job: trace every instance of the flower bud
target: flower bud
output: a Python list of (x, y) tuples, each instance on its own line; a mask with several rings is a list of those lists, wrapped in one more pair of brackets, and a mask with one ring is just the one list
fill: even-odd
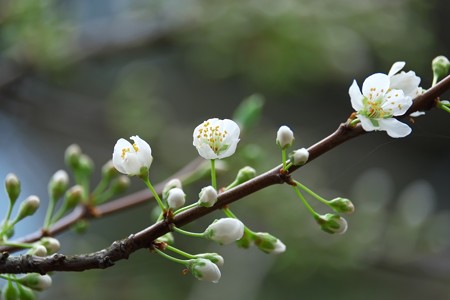
[(219, 267), (223, 266), (224, 262), (224, 260), (222, 256), (216, 253), (201, 253), (203, 254), (198, 254), (194, 256), (197, 258), (201, 258), (208, 259)]
[(5, 188), (9, 197), (11, 205), (12, 206), (13, 206), (19, 195), (21, 190), (21, 186), (20, 182), (18, 178), (15, 174), (10, 173), (6, 176), (5, 181)]
[(66, 165), (72, 169), (74, 169), (78, 168), (81, 155), (82, 154), (81, 149), (77, 144), (72, 144), (66, 149), (65, 154), (65, 161)]
[(49, 192), (50, 196), (51, 194), (51, 199), (52, 199), (56, 200), (62, 196), (67, 189), (69, 181), (69, 177), (66, 171), (62, 170), (57, 170), (51, 178), (48, 186)]
[(81, 185), (76, 185), (67, 190), (67, 191), (65, 195), (64, 203), (63, 204), (64, 212), (66, 212), (72, 209), (82, 201), (84, 189)]
[(446, 76), (448, 73), (450, 67), (450, 63), (447, 57), (443, 56), (438, 56), (432, 60), (432, 68), (434, 76), (438, 78), (442, 78)]
[(262, 232), (258, 232), (253, 235), (253, 239), (256, 246), (262, 251), (268, 254), (279, 254), (285, 251), (286, 250), (286, 246), (277, 238), (268, 233)]
[(16, 223), (26, 217), (32, 215), (36, 212), (39, 207), (40, 203), (40, 201), (38, 197), (34, 195), (32, 195), (22, 202), (19, 208), (19, 211), (14, 221), (14, 223)]
[(39, 245), (35, 245), (26, 253), (28, 254), (36, 256), (38, 256), (42, 257), (47, 256), (47, 249), (42, 245), (37, 244)]
[(215, 190), (212, 186), (208, 186), (203, 188), (199, 194), (199, 204), (202, 206), (208, 207), (212, 207), (217, 201), (218, 195), (216, 189)]
[(302, 148), (297, 150), (296, 150), (290, 154), (290, 160), (293, 164), (294, 165), (298, 166), (303, 165), (307, 162), (309, 157), (309, 153), (307, 149), (306, 148)]
[(237, 184), (241, 184), (252, 179), (256, 176), (256, 170), (253, 168), (249, 166), (247, 166), (243, 168), (239, 170), (239, 171), (236, 178)]
[(130, 184), (130, 179), (128, 176), (122, 175), (117, 178), (111, 183), (111, 188), (114, 195), (116, 195), (120, 194), (124, 192), (129, 188)]
[(84, 176), (90, 176), (94, 168), (94, 164), (91, 158), (88, 156), (84, 154), (82, 154), (79, 159), (79, 169)]
[(218, 220), (216, 219), (212, 224), (208, 226), (204, 233), (204, 236), (209, 239), (224, 245), (233, 243), (243, 237), (244, 231), (244, 224), (240, 220), (232, 218), (223, 218)]
[(284, 125), (282, 126), (281, 126), (277, 132), (277, 135), (276, 142), (280, 147), (281, 149), (285, 149), (293, 144), (294, 140), (294, 135), (292, 130), (288, 127)]
[(114, 166), (112, 160), (110, 160), (104, 164), (102, 168), (102, 177), (106, 179), (108, 181), (112, 179), (118, 175), (119, 173), (115, 167)]
[(52, 280), (50, 276), (48, 275), (41, 275), (37, 273), (30, 273), (18, 279), (17, 278), (17, 282), (34, 290), (41, 291), (49, 288), (52, 284)]
[(2, 290), (2, 298), (6, 300), (16, 300), (20, 299), (18, 290), (15, 288), (11, 281), (12, 280), (8, 280), (6, 284), (4, 286)]
[(210, 281), (214, 283), (218, 282), (221, 276), (220, 270), (216, 264), (207, 259), (201, 258), (191, 259), (188, 264), (187, 267), (194, 277), (200, 280)]
[(345, 233), (347, 229), (347, 221), (339, 215), (333, 214), (327, 213), (329, 214), (315, 216), (316, 221), (320, 225), (322, 230), (329, 233), (334, 234), (334, 233), (341, 234)]
[(170, 190), (168, 194), (167, 200), (169, 207), (173, 209), (177, 209), (181, 207), (185, 204), (185, 198), (186, 196), (182, 189), (178, 188), (174, 188)]
[(174, 244), (175, 240), (174, 239), (174, 235), (170, 232), (169, 232), (158, 238), (157, 239), (158, 243), (159, 242), (165, 243), (170, 245)]
[(48, 254), (52, 254), (57, 252), (60, 248), (60, 244), (59, 240), (56, 239), (51, 237), (45, 237), (40, 240), (40, 244), (46, 248)]
[(339, 197), (329, 201), (328, 204), (335, 212), (340, 213), (345, 213), (350, 214), (354, 212), (355, 208), (353, 204), (349, 199)]
[(163, 198), (163, 199), (167, 199), (169, 191), (174, 188), (178, 188), (182, 189), (182, 185), (181, 181), (177, 178), (175, 178), (170, 180), (165, 184), (162, 194)]
[(242, 238), (237, 241), (236, 240), (236, 245), (241, 248), (246, 249), (247, 249), (251, 246), (252, 242), (252, 240), (253, 236), (246, 231), (244, 229), (244, 233), (242, 237)]

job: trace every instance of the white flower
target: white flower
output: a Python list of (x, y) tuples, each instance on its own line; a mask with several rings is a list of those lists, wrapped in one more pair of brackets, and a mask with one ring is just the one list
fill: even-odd
[(293, 164), (297, 166), (302, 165), (303, 165), (307, 162), (309, 157), (309, 153), (307, 149), (305, 148), (300, 148), (302, 149), (295, 150), (290, 156), (290, 158)]
[(43, 237), (40, 242), (46, 249), (49, 254), (52, 254), (57, 252), (60, 248), (60, 244), (59, 240), (56, 239), (51, 237)]
[(268, 254), (279, 254), (285, 251), (286, 247), (284, 243), (280, 240), (272, 235), (266, 232), (256, 232), (258, 233), (254, 233), (254, 237), (253, 238), (256, 246), (262, 251)]
[(403, 90), (390, 89), (390, 77), (385, 74), (377, 73), (370, 76), (364, 81), (361, 92), (357, 83), (354, 80), (349, 90), (352, 107), (356, 110), (358, 119), (359, 119), (364, 130), (368, 131), (377, 130), (383, 130), (387, 132), (389, 136), (396, 138), (408, 135), (411, 131), (410, 127), (394, 118), (394, 116), (399, 116), (404, 114), (412, 104), (411, 97), (404, 95)]
[(279, 254), (285, 252), (286, 248), (285, 244), (281, 241), (282, 240), (277, 239), (276, 243), (275, 243), (273, 251), (270, 253), (275, 254)]
[(199, 203), (201, 206), (210, 207), (214, 205), (217, 201), (218, 194), (217, 193), (216, 188), (215, 190), (212, 186), (208, 186), (203, 188), (199, 194)]
[(134, 142), (133, 144), (122, 138), (118, 140), (114, 147), (113, 157), (112, 160), (115, 168), (120, 172), (124, 174), (131, 175), (141, 175), (141, 169), (145, 167), (148, 170), (153, 160), (151, 149), (148, 143), (143, 140), (137, 136), (132, 136), (131, 138)]
[(205, 237), (209, 239), (224, 245), (233, 243), (243, 237), (244, 231), (244, 224), (240, 220), (232, 218), (221, 218), (223, 219), (216, 220), (206, 229), (204, 233)]
[(17, 279), (17, 282), (34, 290), (41, 291), (49, 288), (52, 284), (52, 280), (50, 276), (48, 275), (42, 275), (35, 273), (31, 273)]
[(227, 119), (222, 120), (217, 118), (213, 118), (204, 122), (195, 128), (193, 135), (193, 145), (197, 148), (199, 155), (206, 159), (219, 159), (231, 156), (235, 152), (239, 138), (240, 130), (238, 126), (234, 121)]
[(420, 77), (416, 76), (415, 72), (411, 71), (398, 73), (405, 66), (405, 62), (400, 61), (393, 64), (388, 74), (390, 78), (390, 89), (402, 90), (405, 96), (409, 96), (413, 99), (419, 95), (421, 95), (424, 91), (419, 85), (421, 80)]
[(191, 273), (198, 279), (201, 280), (210, 281), (214, 283), (217, 283), (221, 277), (221, 272), (216, 264), (207, 259), (201, 258), (197, 258), (189, 261), (188, 268)]
[(287, 147), (291, 146), (294, 141), (294, 135), (292, 130), (287, 126), (283, 126), (285, 125), (281, 126), (277, 132), (277, 134), (276, 143), (283, 149), (287, 148)]
[(185, 204), (185, 196), (186, 196), (182, 189), (178, 188), (173, 188), (169, 190), (167, 200), (168, 203), (170, 208), (175, 209), (177, 209), (181, 207)]

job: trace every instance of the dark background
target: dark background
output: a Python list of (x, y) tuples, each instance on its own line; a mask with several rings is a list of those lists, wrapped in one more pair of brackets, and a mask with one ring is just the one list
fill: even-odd
[[(278, 164), (281, 156), (274, 142), (278, 126), (288, 125), (295, 131), (296, 147), (308, 147), (333, 131), (352, 111), (347, 90), (354, 78), (361, 85), (366, 77), (376, 72), (387, 72), (395, 61), (406, 60), (405, 70), (414, 70), (422, 79), (422, 87), (428, 88), (432, 79), (430, 62), (437, 55), (449, 55), (450, 41), (447, 20), (450, 10), (448, 1), (395, 0), (389, 1), (280, 0), (228, 1), (180, 0), (155, 1), (111, 0), (72, 0), (58, 1), (0, 0), (0, 178), (13, 171), (22, 181), (22, 200), (31, 193), (40, 196), (43, 206), (41, 215), (18, 224), (17, 236), (36, 230), (42, 225), (48, 179), (55, 171), (64, 167), (63, 152), (68, 145), (77, 142), (98, 166), (93, 181), (99, 180), (99, 168), (109, 159), (116, 139), (137, 134), (151, 143), (154, 157), (150, 175), (153, 182), (159, 182), (197, 156), (192, 140), (192, 131), (200, 122), (211, 117), (228, 118), (243, 99), (256, 92), (266, 97), (265, 106), (260, 122), (242, 138), (236, 155), (226, 160), (230, 173), (219, 175), (219, 185), (227, 185), (240, 167), (250, 163), (260, 174)], [(400, 299), (448, 299), (450, 262), (449, 255), (450, 221), (448, 191), (450, 156), (449, 115), (435, 109), (416, 120), (411, 136), (401, 139), (391, 139), (384, 133), (367, 134), (343, 145), (321, 157), (295, 174), (296, 178), (324, 196), (331, 198), (342, 196), (353, 200), (357, 208), (355, 214), (348, 217), (349, 231), (343, 236), (331, 236), (321, 231), (289, 188), (276, 186), (257, 193), (233, 205), (233, 209), (249, 227), (257, 231), (270, 231), (287, 245), (287, 252), (278, 256), (265, 255), (255, 249), (243, 250), (233, 246), (223, 247), (177, 236), (177, 246), (191, 253), (217, 251), (225, 257), (220, 284), (201, 283), (189, 275), (183, 277), (180, 266), (142, 250), (109, 270), (54, 274), (54, 286), (42, 296), (49, 299), (140, 299), (144, 297), (156, 299), (227, 299), (300, 299)], [(150, 204), (92, 222), (88, 232), (80, 236), (70, 231), (60, 236), (63, 253), (85, 253), (105, 248), (113, 242), (150, 225)], [(192, 199), (208, 181), (203, 181), (185, 189)], [(201, 231), (217, 214), (192, 225), (191, 230)], [(144, 188), (138, 179), (132, 178), (132, 191)], [(6, 193), (0, 195), (2, 212), (6, 210)], [(324, 207), (314, 203), (314, 207), (321, 213), (329, 212)], [(450, 99), (448, 91), (442, 99)]]

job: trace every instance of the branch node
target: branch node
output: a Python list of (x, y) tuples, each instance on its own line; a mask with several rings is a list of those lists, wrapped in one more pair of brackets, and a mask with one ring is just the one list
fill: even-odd
[(1, 253), (0, 262), (2, 264), (6, 263), (7, 260), (10, 254), (7, 252), (5, 251)]

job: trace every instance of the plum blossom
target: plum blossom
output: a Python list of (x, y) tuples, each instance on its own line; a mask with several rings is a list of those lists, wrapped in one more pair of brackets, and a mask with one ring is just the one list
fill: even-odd
[(402, 115), (407, 111), (412, 104), (412, 100), (410, 96), (405, 96), (404, 90), (395, 89), (391, 88), (391, 76), (381, 73), (377, 73), (367, 77), (362, 86), (362, 93), (355, 79), (349, 89), (352, 106), (355, 110), (364, 130), (369, 131), (377, 130), (386, 131), (389, 136), (396, 138), (407, 136), (412, 130), (409, 126), (399, 121), (393, 117)]
[(421, 78), (417, 76), (414, 71), (410, 71), (406, 72), (402, 71), (398, 73), (405, 66), (405, 62), (401, 61), (394, 63), (391, 68), (388, 74), (390, 78), (390, 88), (395, 89), (402, 90), (405, 96), (409, 96), (413, 99), (418, 96), (422, 94), (424, 91), (419, 85), (421, 81)]
[(217, 118), (213, 118), (206, 121), (196, 127), (193, 134), (193, 144), (197, 149), (199, 155), (206, 159), (212, 160), (215, 159), (221, 159), (233, 155), (236, 149), (239, 138), (240, 130), (238, 125), (234, 121), (227, 119), (222, 120)]
[(120, 172), (131, 176), (134, 175), (140, 175), (142, 171), (142, 168), (146, 168), (148, 170), (153, 160), (151, 149), (148, 143), (143, 140), (137, 136), (132, 136), (131, 139), (135, 142), (132, 144), (126, 140), (122, 138), (118, 140), (114, 147), (113, 157), (112, 159), (114, 167)]

